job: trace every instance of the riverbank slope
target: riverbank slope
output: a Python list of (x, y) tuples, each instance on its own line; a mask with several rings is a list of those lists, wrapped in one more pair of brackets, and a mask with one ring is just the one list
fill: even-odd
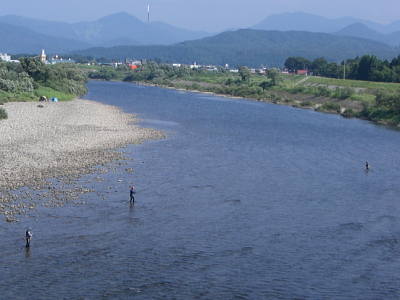
[[(275, 95), (274, 97), (265, 98), (253, 97), (250, 96), (244, 97), (233, 96), (228, 94), (223, 94), (211, 91), (217, 88), (222, 88), (222, 84), (176, 79), (171, 81), (169, 85), (165, 84), (156, 84), (143, 81), (133, 81), (138, 85), (157, 86), (159, 87), (203, 93), (232, 98), (240, 98), (271, 103), (310, 109), (315, 109), (326, 103), (334, 103), (340, 105), (340, 111), (328, 111), (331, 113), (342, 113), (347, 109), (351, 109), (357, 112), (363, 110), (363, 105), (361, 101), (347, 99), (343, 100), (335, 98), (298, 93), (295, 94), (283, 91), (275, 90), (271, 90), (271, 93)], [(308, 103), (307, 107), (300, 104), (306, 102)], [(196, 89), (196, 87), (200, 88), (202, 89)]]

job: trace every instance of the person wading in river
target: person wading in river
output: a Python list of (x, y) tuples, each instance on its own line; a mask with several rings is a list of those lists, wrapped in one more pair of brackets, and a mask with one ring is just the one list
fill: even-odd
[(33, 234), (31, 228), (28, 228), (26, 231), (26, 247), (30, 247), (30, 241)]
[(130, 202), (132, 202), (133, 204), (134, 200), (134, 195), (136, 192), (135, 193), (135, 189), (133, 186), (130, 191)]

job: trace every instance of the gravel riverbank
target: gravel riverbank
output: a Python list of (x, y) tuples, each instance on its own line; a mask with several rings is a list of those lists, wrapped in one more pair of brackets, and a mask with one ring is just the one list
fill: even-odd
[(113, 150), (123, 147), (128, 144), (141, 144), (144, 140), (166, 138), (165, 134), (160, 131), (140, 127), (132, 124), (140, 121), (132, 115), (124, 113), (118, 108), (87, 100), (77, 99), (69, 102), (39, 102), (7, 103), (3, 106), (8, 114), (8, 119), (0, 121), (0, 154), (1, 158), (0, 189), (0, 213), (5, 211), (3, 204), (10, 202), (10, 191), (19, 187), (36, 185), (47, 178), (51, 178), (88, 173), (93, 166), (104, 165), (122, 157), (122, 153)]

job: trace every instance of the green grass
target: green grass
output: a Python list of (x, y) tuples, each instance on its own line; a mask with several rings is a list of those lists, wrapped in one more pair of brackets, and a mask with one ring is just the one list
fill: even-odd
[(16, 94), (10, 93), (3, 91), (0, 90), (0, 105), (1, 105), (8, 102), (17, 102), (36, 101), (38, 100), (40, 96), (46, 96), (49, 100), (52, 96), (58, 98), (58, 101), (69, 101), (76, 97), (74, 95), (64, 94), (47, 87), (40, 87), (39, 89), (35, 89), (33, 94)]
[(35, 90), (34, 91), (36, 97), (37, 97), (36, 101), (40, 96), (46, 96), (48, 100), (49, 99), (53, 97), (55, 97), (59, 100), (57, 101), (69, 101), (75, 98), (75, 96), (74, 95), (66, 94), (56, 91), (48, 87), (42, 87), (42, 86)]
[(10, 101), (8, 100), (10, 95), (7, 92), (0, 90), (0, 105), (1, 105), (8, 102)]
[(295, 83), (296, 83), (300, 81), (306, 77), (303, 75), (298, 75), (286, 74), (282, 74), (282, 75), (285, 79), (286, 82)]
[(187, 80), (192, 81), (209, 83), (218, 84), (225, 84), (225, 83), (229, 77), (233, 80), (237, 79), (238, 77), (236, 74), (234, 75), (230, 73), (223, 74), (219, 74), (215, 72), (209, 72), (207, 73), (203, 73), (197, 74), (193, 76), (187, 76), (182, 78), (183, 80)]
[(362, 93), (360, 94), (355, 94), (353, 95), (348, 99), (356, 101), (365, 102), (369, 104), (375, 104), (375, 96), (371, 94)]
[[(400, 84), (396, 83), (371, 82), (367, 81), (349, 80), (328, 78), (322, 77), (318, 77), (312, 76), (305, 82), (308, 83), (316, 83), (329, 85), (344, 86), (355, 88), (364, 88), (369, 90), (373, 90), (378, 88), (381, 87), (385, 88), (389, 90), (396, 90), (400, 89)], [(298, 81), (302, 80), (301, 79), (300, 77)]]
[(33, 100), (33, 95), (31, 94), (21, 93), (23, 94), (18, 94), (10, 93), (0, 90), (0, 105), (1, 105), (8, 102), (24, 102)]

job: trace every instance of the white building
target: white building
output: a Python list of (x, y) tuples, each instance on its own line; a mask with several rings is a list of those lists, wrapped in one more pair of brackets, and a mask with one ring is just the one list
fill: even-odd
[(8, 62), (15, 62), (19, 63), (19, 60), (13, 60), (11, 59), (11, 55), (9, 55), (5, 53), (3, 54), (4, 53), (0, 53), (0, 57), (3, 61)]
[(0, 58), (4, 61), (8, 62), (11, 61), (11, 55), (7, 55), (6, 53), (2, 54), (4, 53), (0, 53)]

